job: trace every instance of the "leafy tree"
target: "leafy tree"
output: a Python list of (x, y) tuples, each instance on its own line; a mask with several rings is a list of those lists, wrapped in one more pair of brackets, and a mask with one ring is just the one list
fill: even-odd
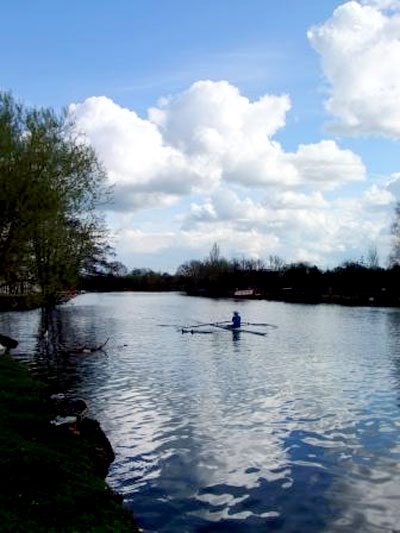
[(15, 282), (17, 278), (17, 271), (26, 273), (24, 261), (27, 255), (27, 247), (28, 243), (24, 236), (29, 233), (31, 226), (31, 212), (35, 205), (25, 167), (25, 155), (23, 147), (23, 108), (15, 102), (9, 94), (2, 94), (0, 98), (0, 253), (1, 281), (6, 284)]
[(26, 109), (15, 101), (10, 94), (0, 92), (0, 126), (1, 140), (0, 177), (0, 276), (6, 283), (14, 283), (18, 280), (27, 279), (39, 286), (45, 302), (52, 302), (60, 289), (74, 284), (80, 272), (100, 257), (106, 248), (106, 233), (102, 221), (97, 213), (97, 209), (106, 197), (105, 174), (92, 149), (81, 141), (72, 123), (68, 121), (65, 113), (58, 115), (51, 109)]

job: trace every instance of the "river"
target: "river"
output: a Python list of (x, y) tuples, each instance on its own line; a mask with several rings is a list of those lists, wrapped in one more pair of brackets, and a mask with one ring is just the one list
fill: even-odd
[[(106, 481), (123, 496), (144, 531), (163, 533), (226, 532), (366, 532), (399, 531), (400, 512), (400, 310), (388, 308), (354, 308), (331, 305), (302, 305), (263, 301), (234, 301), (189, 297), (176, 293), (112, 293), (82, 295), (57, 309), (55, 320), (58, 341), (65, 346), (100, 345), (110, 338), (103, 351), (87, 354), (55, 356), (44, 348), (49, 339), (37, 343), (42, 319), (39, 311), (0, 313), (0, 332), (21, 340), (13, 354), (51, 382), (54, 391), (66, 390), (88, 400), (91, 416), (99, 420), (115, 451), (116, 457)], [(273, 324), (246, 328), (268, 333), (264, 336), (207, 328), (208, 334), (182, 334), (178, 326), (231, 319), (232, 310), (239, 310), (244, 321)]]

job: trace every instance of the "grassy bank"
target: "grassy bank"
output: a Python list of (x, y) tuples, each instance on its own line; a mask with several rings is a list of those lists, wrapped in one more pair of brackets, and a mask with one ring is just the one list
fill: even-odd
[[(0, 458), (1, 471), (0, 512), (0, 530), (11, 532), (74, 532), (78, 533), (99, 532), (134, 532), (138, 531), (129, 512), (122, 508), (121, 499), (108, 488), (96, 464), (93, 441), (89, 436), (90, 432), (73, 433), (67, 429), (56, 428), (49, 423), (54, 414), (51, 405), (46, 402), (44, 387), (33, 380), (23, 366), (6, 356), (0, 356)], [(97, 427), (96, 421), (87, 422)]]

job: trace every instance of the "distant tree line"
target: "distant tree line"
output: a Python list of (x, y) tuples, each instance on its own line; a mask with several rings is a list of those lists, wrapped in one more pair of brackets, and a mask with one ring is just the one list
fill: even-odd
[[(380, 267), (376, 250), (372, 248), (368, 253), (366, 258), (358, 261), (348, 261), (334, 268), (323, 270), (314, 265), (303, 262), (287, 263), (278, 256), (271, 254), (267, 261), (244, 258), (228, 260), (221, 256), (218, 244), (214, 244), (208, 256), (203, 260), (191, 260), (184, 263), (179, 267), (174, 275), (156, 272), (149, 269), (135, 269), (129, 272), (123, 264), (118, 262), (108, 263), (101, 273), (85, 276), (81, 281), (81, 287), (87, 290), (108, 291), (156, 291), (179, 290), (191, 295), (215, 297), (249, 297), (308, 303), (328, 302), (358, 305), (400, 305), (400, 287), (398, 281), (400, 277), (400, 266), (394, 248), (389, 268)], [(396, 216), (400, 216), (399, 210)]]
[(51, 109), (27, 108), (17, 102), (10, 93), (0, 92), (0, 294), (39, 293), (42, 304), (53, 305), (60, 291), (75, 285), (81, 273), (103, 259), (107, 250), (106, 231), (98, 213), (98, 208), (108, 194), (105, 188), (105, 174), (92, 149), (81, 141), (72, 124), (68, 121), (65, 113), (58, 115)]
[(106, 262), (98, 268), (96, 272), (87, 272), (81, 277), (79, 285), (80, 289), (90, 291), (106, 292), (123, 291), (160, 291), (183, 290), (183, 286), (178, 284), (177, 277), (167, 273), (154, 272), (153, 270), (145, 268), (135, 269), (129, 272), (127, 268), (121, 263), (117, 261), (113, 262)]
[(181, 285), (188, 294), (218, 297), (241, 295), (241, 291), (248, 289), (248, 296), (295, 302), (331, 302), (366, 305), (400, 305), (400, 268), (399, 264), (400, 254), (400, 239), (398, 239), (400, 224), (400, 209), (396, 209), (396, 221), (393, 226), (394, 242), (389, 268), (380, 268), (376, 249), (370, 249), (366, 260), (348, 261), (335, 268), (324, 270), (305, 262), (287, 263), (281, 258), (273, 255), (266, 261), (243, 258), (228, 260), (220, 256), (218, 245), (214, 244), (208, 258), (202, 261), (194, 260), (182, 264), (177, 271), (177, 283)]

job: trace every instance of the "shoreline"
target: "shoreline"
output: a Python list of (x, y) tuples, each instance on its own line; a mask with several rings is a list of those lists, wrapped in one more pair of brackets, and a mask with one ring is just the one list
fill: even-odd
[(182, 291), (188, 296), (201, 297), (215, 299), (221, 298), (230, 299), (234, 301), (257, 300), (312, 305), (324, 304), (331, 305), (337, 305), (359, 307), (400, 307), (400, 298), (399, 296), (376, 292), (367, 292), (353, 295), (335, 294), (326, 294), (315, 291), (303, 291), (287, 290), (287, 292), (274, 292), (262, 293), (254, 295), (239, 296), (231, 294), (216, 294), (208, 293), (205, 291), (202, 290), (198, 291)]
[(134, 533), (140, 531), (131, 511), (123, 508), (122, 497), (111, 490), (105, 480), (109, 466), (113, 459), (112, 448), (98, 422), (86, 417), (72, 430), (65, 425), (56, 427), (50, 422), (58, 412), (49, 399), (46, 385), (34, 379), (24, 365), (12, 359), (10, 355), (0, 355), (0, 420), (2, 431), (0, 442), (0, 457), (3, 487), (0, 498), (0, 517), (4, 530), (19, 532), (48, 532), (73, 531), (80, 533), (91, 531), (127, 532)]
[[(328, 294), (323, 292), (310, 290), (306, 291), (287, 289), (278, 291), (262, 292), (252, 295), (238, 296), (231, 293), (226, 293), (216, 294), (203, 289), (185, 291), (181, 290), (174, 291), (168, 290), (146, 291), (126, 290), (119, 291), (87, 291), (88, 293), (127, 292), (137, 293), (138, 292), (178, 292), (190, 296), (204, 297), (213, 299), (226, 298), (236, 301), (249, 300), (261, 300), (287, 303), (306, 304), (328, 304), (348, 306), (377, 307), (400, 307), (400, 296), (381, 291), (367, 291), (354, 294)], [(12, 296), (0, 295), (0, 312), (19, 311), (28, 311), (40, 308), (43, 302), (40, 295)], [(80, 294), (61, 298), (57, 305), (61, 305)]]

